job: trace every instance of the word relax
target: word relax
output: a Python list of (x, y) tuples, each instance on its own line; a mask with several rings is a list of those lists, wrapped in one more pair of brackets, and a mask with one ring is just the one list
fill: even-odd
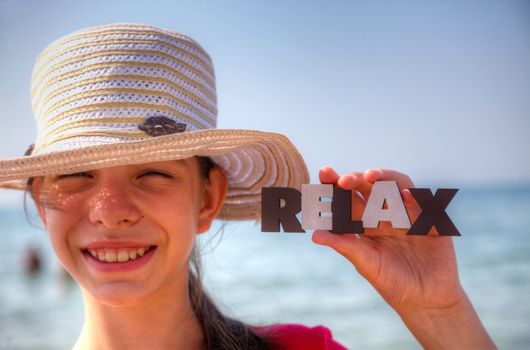
[[(409, 188), (410, 192), (422, 210), (412, 226), (396, 181), (375, 181), (362, 216), (362, 220), (351, 220), (351, 214), (352, 194), (350, 190), (341, 189), (330, 184), (316, 185), (312, 184), (302, 185), (302, 192), (288, 187), (268, 187), (262, 188), (261, 228), (263, 232), (280, 232), (280, 224), (285, 232), (305, 232), (305, 230), (329, 230), (334, 233), (351, 233), (360, 234), (364, 233), (364, 228), (377, 228), (382, 221), (389, 221), (393, 228), (408, 229), (407, 235), (427, 235), (431, 228), (435, 227), (440, 236), (460, 236), (459, 232), (445, 211), (449, 203), (459, 189), (438, 189), (434, 195), (429, 188)], [(296, 215), (301, 211), (302, 220), (301, 225)], [(323, 198), (331, 198), (331, 201), (322, 201)]]

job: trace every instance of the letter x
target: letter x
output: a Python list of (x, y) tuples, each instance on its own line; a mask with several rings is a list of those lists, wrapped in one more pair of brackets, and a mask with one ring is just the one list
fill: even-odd
[(427, 235), (433, 225), (437, 230), (440, 236), (460, 236), (459, 232), (445, 211), (449, 203), (458, 191), (458, 189), (438, 189), (433, 197), (431, 190), (426, 188), (410, 188), (409, 190), (422, 209), (421, 213), (407, 233), (409, 235)]

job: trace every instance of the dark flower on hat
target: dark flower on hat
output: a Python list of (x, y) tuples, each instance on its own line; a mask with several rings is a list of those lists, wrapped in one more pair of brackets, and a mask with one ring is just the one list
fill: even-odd
[(145, 122), (137, 127), (146, 133), (151, 136), (157, 136), (166, 135), (183, 132), (186, 128), (186, 123), (178, 123), (173, 120), (166, 117), (160, 116), (156, 116), (147, 118)]
[(24, 154), (24, 156), (28, 156), (31, 155), (34, 149), (35, 144), (30, 144)]

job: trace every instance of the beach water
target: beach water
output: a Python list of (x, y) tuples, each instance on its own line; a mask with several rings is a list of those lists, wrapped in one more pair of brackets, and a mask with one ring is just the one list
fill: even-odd
[[(274, 322), (292, 322), (313, 325), (323, 324), (332, 330), (335, 338), (349, 348), (382, 349), (417, 349), (421, 348), (394, 312), (358, 274), (346, 260), (328, 248), (315, 245), (310, 241), (310, 234), (282, 233), (261, 233), (259, 225), (252, 223), (226, 223), (221, 230), (218, 225), (209, 233), (201, 237), (206, 285), (221, 307), (230, 314), (253, 324), (266, 324)], [(461, 189), (447, 211), (463, 235), (454, 239), (457, 253), (461, 281), (483, 322), (500, 349), (530, 349), (530, 186), (507, 188)], [(53, 255), (44, 230), (28, 224), (21, 205), (0, 208), (0, 342), (0, 349), (69, 349), (74, 344), (82, 324), (83, 314), (81, 293), (75, 283), (66, 277)], [(43, 270), (32, 278), (23, 272), (22, 263), (25, 250), (31, 246), (40, 250), (43, 257)]]

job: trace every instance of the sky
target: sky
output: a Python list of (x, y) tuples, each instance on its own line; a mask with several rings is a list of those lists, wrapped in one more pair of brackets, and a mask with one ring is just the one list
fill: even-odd
[[(22, 155), (36, 135), (29, 94), (31, 72), (36, 55), (55, 39), (82, 28), (117, 22), (142, 23), (183, 32), (198, 41), (212, 57), (216, 71), (219, 111), (218, 127), (252, 129), (281, 132), (290, 138), (305, 158), (313, 183), (318, 182), (318, 168), (330, 164), (341, 173), (378, 167), (395, 169), (407, 174), (419, 185), (434, 188), (449, 185), (455, 187), (530, 184), (530, 1), (489, 0), (435, 1), (297, 1), (292, 0), (242, 1), (132, 1), (0, 0), (0, 158)], [(0, 203), (11, 201), (15, 195), (1, 190)]]

